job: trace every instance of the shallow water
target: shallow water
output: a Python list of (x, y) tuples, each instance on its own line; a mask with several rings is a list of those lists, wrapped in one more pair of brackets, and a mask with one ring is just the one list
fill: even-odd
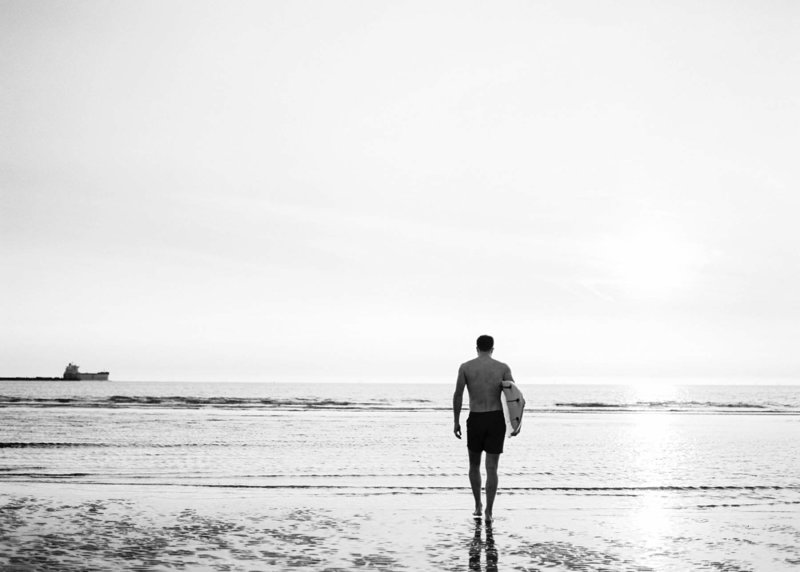
[[(463, 486), (465, 442), (454, 439), (449, 404), (451, 389), (445, 386), (285, 386), (277, 384), (192, 384), (36, 383), (0, 384), (0, 393), (10, 405), (0, 408), (0, 480), (62, 480), (91, 483), (274, 487), (313, 487), (357, 489), (361, 491), (426, 488), (445, 489)], [(663, 389), (658, 404), (668, 391), (682, 403), (711, 403), (702, 409), (610, 411), (604, 407), (575, 412), (573, 408), (557, 409), (555, 403), (641, 403), (642, 389), (632, 396), (619, 387), (530, 387), (522, 434), (507, 441), (502, 466), (505, 490), (679, 489), (704, 487), (709, 491), (727, 489), (778, 491), (799, 485), (800, 459), (794, 446), (800, 433), (800, 408), (793, 413), (791, 388), (732, 388), (727, 394), (720, 387)], [(738, 411), (719, 410), (719, 403), (739, 403)], [(759, 407), (781, 408), (781, 413), (766, 414)]]

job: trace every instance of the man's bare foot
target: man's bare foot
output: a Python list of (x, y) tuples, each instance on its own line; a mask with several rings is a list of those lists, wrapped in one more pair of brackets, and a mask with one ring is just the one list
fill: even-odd
[(490, 523), (494, 522), (493, 521), (492, 513), (488, 511), (485, 514), (485, 520), (487, 524)]
[(482, 510), (483, 510), (481, 505), (477, 505), (473, 513), (473, 517), (479, 519), (480, 519), (482, 514)]

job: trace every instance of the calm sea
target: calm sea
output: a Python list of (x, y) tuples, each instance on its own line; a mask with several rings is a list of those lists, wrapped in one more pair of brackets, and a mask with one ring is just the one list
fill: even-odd
[[(224, 487), (307, 488), (347, 494), (380, 494), (400, 490), (423, 491), (465, 487), (465, 443), (452, 435), (451, 385), (126, 383), (120, 382), (60, 382), (0, 381), (0, 481), (86, 483)], [(522, 385), (528, 402), (521, 435), (508, 441), (501, 465), (503, 491), (567, 490), (575, 493), (630, 490), (719, 491), (725, 498), (766, 490), (779, 501), (795, 502), (800, 494), (800, 386), (671, 386)]]
[[(635, 570), (792, 570), (799, 564), (797, 510), (800, 505), (800, 386), (522, 386), (528, 402), (521, 434), (507, 442), (500, 464), (500, 486), (494, 531), (472, 522), (465, 444), (452, 434), (451, 385), (329, 385), (78, 382), (17, 382), (0, 382), (0, 490), (10, 491), (0, 512), (1, 565), (17, 563), (18, 569), (249, 570), (273, 566), (277, 569), (347, 570), (362, 567), (381, 570)], [(135, 502), (125, 498), (136, 491), (148, 491)]]

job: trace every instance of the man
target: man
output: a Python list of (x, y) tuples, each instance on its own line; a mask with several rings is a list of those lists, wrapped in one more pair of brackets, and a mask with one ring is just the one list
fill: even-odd
[(481, 500), (481, 480), (480, 465), (482, 453), (486, 451), (486, 502), (485, 517), (487, 522), (491, 522), (493, 505), (497, 490), (498, 480), (497, 469), (504, 442), (506, 427), (501, 401), (502, 381), (513, 381), (509, 366), (492, 358), (494, 342), (492, 336), (482, 335), (477, 338), (477, 358), (462, 364), (459, 368), (455, 392), (453, 397), (454, 435), (461, 440), (460, 416), (464, 387), (469, 391), (470, 410), (467, 422), (467, 445), (469, 457), (469, 478), (475, 502), (474, 517), (480, 518), (483, 508)]

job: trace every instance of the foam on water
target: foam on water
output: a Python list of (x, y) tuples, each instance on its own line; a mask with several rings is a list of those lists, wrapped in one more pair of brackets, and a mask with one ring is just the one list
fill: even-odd
[[(388, 488), (437, 490), (464, 487), (465, 442), (453, 438), (449, 386), (282, 386), (278, 384), (122, 384), (97, 382), (70, 384), (24, 382), (0, 385), (0, 392), (5, 398), (0, 429), (0, 480), (48, 480), (116, 484), (153, 482), (168, 486), (320, 487), (376, 491)], [(521, 435), (508, 440), (501, 465), (505, 491), (581, 491), (693, 490), (790, 491), (799, 485), (800, 461), (793, 448), (800, 438), (800, 426), (794, 388), (693, 388), (672, 390), (670, 399), (640, 399), (641, 392), (626, 392), (617, 387), (526, 387), (529, 403)]]
[[(297, 410), (311, 409), (356, 410), (436, 411), (449, 410), (453, 387), (442, 384), (315, 384), (241, 383), (219, 384), (202, 383), (58, 382), (0, 381), (0, 408), (24, 407), (29, 408), (89, 408), (112, 409), (124, 408), (173, 409), (264, 409)], [(632, 385), (628, 386), (582, 385), (523, 385), (528, 411), (545, 412), (642, 412), (655, 411), (711, 413), (747, 412), (765, 414), (800, 414), (800, 393), (795, 386), (712, 386)]]

